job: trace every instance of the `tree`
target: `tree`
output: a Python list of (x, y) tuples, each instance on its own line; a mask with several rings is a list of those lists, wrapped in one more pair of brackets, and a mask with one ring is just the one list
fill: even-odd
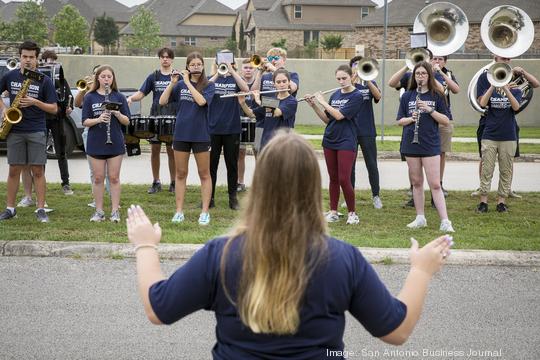
[(277, 47), (281, 48), (285, 50), (287, 50), (286, 43), (286, 39), (284, 38), (282, 38), (278, 41), (273, 42), (270, 44), (274, 47)]
[(238, 46), (239, 48), (242, 53), (246, 51), (246, 45), (244, 30), (243, 19), (241, 19), (240, 27), (239, 38)]
[(308, 42), (305, 47), (305, 55), (308, 55), (305, 57), (311, 58), (315, 58), (317, 47), (318, 49), (318, 42), (317, 40), (313, 40), (309, 42)]
[(229, 50), (233, 52), (234, 53), (236, 53), (237, 47), (237, 43), (235, 39), (229, 38), (224, 45), (224, 48)]
[(146, 56), (149, 51), (157, 48), (162, 45), (162, 40), (159, 35), (160, 31), (160, 27), (159, 24), (151, 11), (143, 6), (140, 6), (134, 16), (130, 20), (129, 24), (133, 31), (133, 35), (128, 37), (126, 40), (126, 47), (132, 49), (143, 49)]
[(54, 42), (62, 46), (72, 46), (70, 47), (78, 46), (84, 49), (88, 48), (89, 44), (89, 36), (88, 38), (89, 25), (87, 21), (80, 13), (78, 9), (71, 5), (66, 5), (53, 17), (52, 21), (54, 28)]
[(48, 44), (48, 19), (43, 5), (34, 0), (33, 0), (22, 3), (17, 9), (15, 15), (15, 21), (11, 24), (12, 30), (15, 32), (14, 36), (14, 40), (17, 41), (31, 40), (42, 46)]
[(17, 41), (18, 39), (17, 33), (14, 27), (11, 23), (5, 22), (0, 20), (0, 38), (4, 41)]
[(341, 48), (343, 44), (343, 37), (340, 35), (336, 35), (331, 34), (324, 36), (322, 40), (321, 39), (321, 44), (324, 50), (333, 53), (333, 57), (335, 58), (335, 54), (337, 50)]
[(113, 45), (118, 41), (119, 37), (119, 32), (113, 18), (108, 16), (104, 13), (101, 17), (96, 18), (94, 28), (94, 37), (96, 42), (105, 48), (106, 54), (109, 54), (111, 45)]

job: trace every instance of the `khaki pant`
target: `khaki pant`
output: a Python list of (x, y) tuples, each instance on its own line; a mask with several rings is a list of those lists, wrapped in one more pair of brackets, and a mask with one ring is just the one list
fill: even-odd
[(482, 162), (480, 185), (480, 194), (486, 196), (490, 190), (492, 179), (496, 161), (498, 161), (499, 167), (499, 173), (498, 196), (504, 198), (508, 197), (511, 187), (513, 172), (513, 162), (517, 144), (517, 141), (495, 141), (483, 139), (481, 142)]

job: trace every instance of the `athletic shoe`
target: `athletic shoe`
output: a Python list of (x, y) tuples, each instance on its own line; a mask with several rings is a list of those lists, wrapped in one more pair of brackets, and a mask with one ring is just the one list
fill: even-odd
[(414, 203), (414, 199), (413, 198), (409, 199), (405, 204), (404, 202), (403, 208), (409, 207), (413, 207), (413, 208), (415, 207)]
[(119, 210), (116, 210), (111, 212), (110, 221), (112, 222), (119, 223), (120, 221), (120, 214)]
[(36, 205), (35, 201), (32, 198), (24, 196), (21, 200), (17, 205), (17, 207), (27, 207)]
[(14, 209), (12, 213), (9, 209), (6, 209), (0, 213), (0, 221), (3, 220), (7, 220), (16, 217), (16, 210)]
[(383, 205), (381, 200), (379, 196), (374, 196), (372, 200), (373, 200), (373, 205), (375, 209), (382, 209)]
[(441, 189), (445, 198), (449, 197), (448, 196), (448, 191), (441, 186)]
[(476, 211), (479, 213), (487, 213), (488, 211), (488, 204), (484, 202), (480, 202), (478, 206)]
[(104, 211), (100, 210), (96, 210), (90, 220), (92, 222), (103, 222), (105, 219), (105, 215)]
[(436, 209), (436, 206), (434, 202), (433, 198), (431, 198), (431, 207)]
[(95, 208), (96, 206), (95, 200), (91, 201), (93, 202), (87, 204), (88, 207)]
[(511, 190), (512, 191), (510, 191), (508, 196), (511, 198), (520, 199), (522, 198), (522, 196), (518, 194)]
[(422, 228), (427, 226), (427, 222), (426, 217), (418, 215), (415, 220), (407, 225), (408, 228), (415, 229)]
[(413, 189), (411, 185), (410, 187), (407, 191), (407, 195), (411, 197), (413, 196)]
[(508, 210), (508, 206), (504, 203), (498, 203), (496, 208), (497, 212), (504, 213), (502, 212), (507, 212)]
[(173, 223), (179, 223), (183, 222), (185, 218), (183, 212), (176, 212), (171, 221)]
[(440, 231), (445, 232), (455, 232), (452, 226), (451, 220), (445, 219), (441, 221), (440, 227)]
[(237, 192), (242, 192), (246, 191), (246, 185), (244, 184), (238, 183), (237, 186)]
[(339, 221), (339, 217), (338, 214), (330, 211), (331, 212), (326, 213), (325, 217), (326, 221), (330, 223)]
[(206, 213), (204, 212), (200, 214), (198, 222), (201, 225), (208, 225), (210, 222), (210, 214), (206, 212)]
[(471, 197), (476, 197), (480, 196), (480, 188), (477, 188), (476, 190), (471, 193)]
[(67, 185), (63, 185), (62, 188), (64, 195), (73, 195), (74, 193), (69, 184), (65, 184)]
[(161, 183), (158, 181), (154, 181), (151, 186), (148, 190), (147, 193), (149, 194), (153, 194), (161, 191), (162, 189)]
[(342, 208), (347, 208), (347, 206), (346, 201), (343, 201), (340, 206)]
[(175, 183), (173, 180), (169, 186), (169, 190), (167, 190), (171, 193), (175, 193)]
[(39, 222), (44, 223), (48, 223), (49, 221), (49, 219), (47, 213), (46, 214), (45, 209), (38, 209), (36, 213), (36, 217)]
[(236, 196), (232, 197), (229, 197), (229, 208), (233, 210), (238, 210), (240, 208), (238, 200)]
[(349, 212), (348, 218), (346, 222), (346, 224), (351, 224), (351, 225), (355, 224), (359, 224), (360, 221), (358, 215), (356, 213), (352, 212), (350, 214)]

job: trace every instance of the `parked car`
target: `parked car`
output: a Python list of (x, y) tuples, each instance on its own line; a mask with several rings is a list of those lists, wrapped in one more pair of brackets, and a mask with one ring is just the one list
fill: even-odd
[(53, 51), (57, 54), (81, 54), (83, 53), (83, 49), (81, 47), (77, 46), (70, 47), (70, 46), (65, 47), (58, 44), (54, 46), (45, 47), (41, 50), (45, 51), (46, 50), (51, 50)]

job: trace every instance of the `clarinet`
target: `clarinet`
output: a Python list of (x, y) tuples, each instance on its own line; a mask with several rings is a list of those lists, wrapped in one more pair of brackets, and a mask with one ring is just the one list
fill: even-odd
[[(113, 143), (111, 139), (111, 121), (112, 119), (110, 118), (106, 125), (107, 125), (106, 130), (107, 137), (106, 144), (108, 145), (112, 145)], [(105, 87), (105, 104), (107, 104), (109, 103), (109, 97), (110, 89), (109, 84), (106, 84)], [(106, 105), (105, 106), (104, 112), (105, 111), (110, 113), (110, 111), (106, 109)]]
[(416, 117), (416, 119), (414, 127), (414, 132), (413, 139), (411, 143), (413, 144), (417, 144), (419, 143), (418, 134), (420, 119), (420, 112), (418, 106), (418, 102), (420, 98), (419, 88), (420, 90), (422, 85), (421, 82), (418, 82), (416, 99), (415, 108), (415, 109), (413, 113), (413, 117)]

